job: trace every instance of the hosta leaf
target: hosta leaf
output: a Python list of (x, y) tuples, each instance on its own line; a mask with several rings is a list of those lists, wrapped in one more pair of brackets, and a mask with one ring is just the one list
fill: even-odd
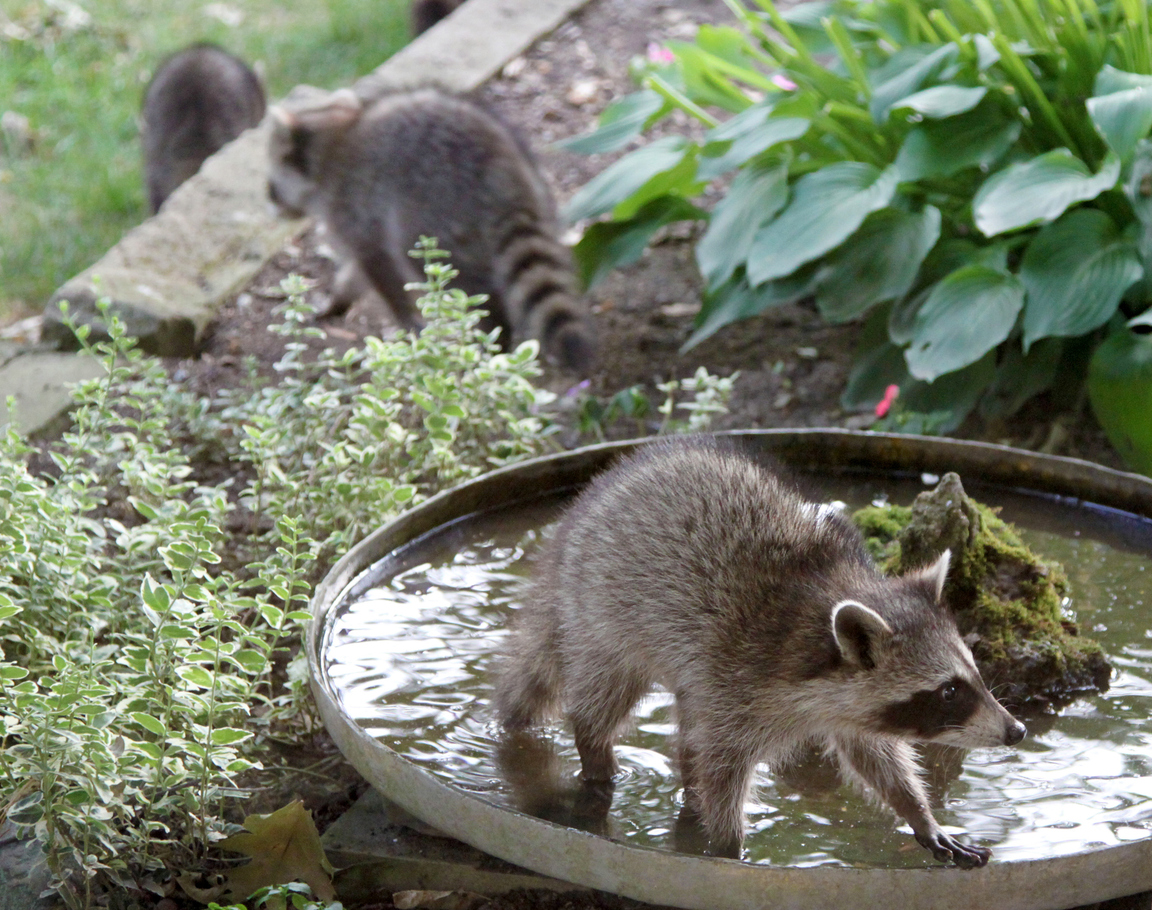
[[(956, 429), (976, 406), (995, 377), (996, 362), (995, 353), (991, 351), (974, 363), (962, 369), (943, 375), (931, 382), (912, 382), (906, 386), (902, 386), (899, 401), (901, 407), (919, 414), (931, 415), (931, 431), (939, 433), (949, 433)], [(906, 426), (901, 429), (910, 430), (915, 427)]]
[(1011, 274), (979, 265), (970, 265), (958, 269), (940, 281), (931, 291), (915, 317), (913, 339), (905, 354), (911, 376), (930, 382), (938, 377), (958, 370), (975, 362), (1007, 338), (1023, 305), (1024, 289), (1020, 281)]
[(1065, 346), (1064, 339), (1046, 338), (1033, 345), (1026, 355), (1017, 344), (1006, 345), (994, 380), (981, 402), (981, 412), (985, 418), (1004, 418), (1012, 415), (1029, 399), (1050, 387), (1056, 377)]
[(614, 151), (624, 147), (629, 141), (640, 134), (649, 121), (657, 116), (666, 106), (670, 107), (659, 94), (651, 90), (645, 90), (624, 97), (608, 105), (601, 114), (598, 128), (592, 132), (556, 143), (557, 147), (583, 154), (590, 154)]
[(1104, 324), (1116, 310), (1125, 291), (1144, 274), (1134, 243), (1122, 237), (1111, 218), (1101, 210), (1086, 208), (1070, 212), (1038, 233), (1025, 251), (1019, 274), (1027, 292), (1023, 326), (1023, 347), (1026, 352), (1032, 343), (1044, 337), (1082, 335)]
[(711, 179), (743, 164), (758, 155), (777, 145), (803, 136), (809, 130), (810, 120), (798, 117), (772, 117), (772, 108), (759, 105), (742, 112), (708, 133), (699, 163), (699, 178)]
[(1019, 136), (1023, 125), (1017, 120), (1008, 120), (994, 105), (982, 105), (973, 111), (944, 120), (926, 122), (912, 129), (905, 138), (895, 161), (901, 181), (915, 181), (927, 177), (946, 177), (971, 166), (987, 170), (1000, 161)]
[(874, 85), (870, 107), (873, 118), (878, 123), (882, 123), (895, 103), (918, 91), (927, 83), (935, 79), (943, 69), (955, 61), (959, 49), (955, 44), (949, 43), (931, 50), (917, 46), (903, 49), (893, 56), (883, 69), (876, 74), (878, 84)]
[(665, 195), (651, 201), (641, 208), (633, 217), (623, 221), (605, 221), (592, 224), (572, 250), (584, 288), (590, 288), (604, 278), (612, 269), (630, 264), (640, 258), (653, 234), (660, 228), (672, 222), (707, 218), (707, 214), (679, 195)]
[(801, 276), (794, 276), (763, 284), (754, 288), (750, 286), (742, 274), (735, 276), (715, 291), (705, 295), (703, 306), (697, 320), (697, 328), (681, 348), (683, 352), (694, 347), (728, 324), (757, 315), (768, 308), (797, 301), (811, 293), (811, 276), (802, 272)]
[(698, 267), (710, 287), (717, 287), (727, 281), (735, 269), (746, 261), (755, 234), (760, 225), (774, 217), (788, 199), (787, 166), (781, 166), (773, 169), (749, 168), (742, 171), (735, 178), (727, 195), (714, 209), (708, 228), (697, 244), (696, 255)]
[(869, 214), (889, 205), (895, 193), (897, 178), (896, 170), (891, 167), (883, 171), (862, 162), (839, 162), (804, 176), (796, 182), (789, 205), (773, 220), (756, 233), (748, 256), (748, 275), (751, 285), (756, 286), (768, 280), (789, 275), (801, 266), (816, 259), (837, 246), (854, 233)]
[[(669, 136), (657, 140), (631, 153), (613, 164), (590, 181), (575, 194), (566, 208), (565, 216), (570, 222), (597, 216), (621, 206), (627, 200), (627, 211), (615, 211), (616, 218), (629, 218), (646, 202), (675, 188), (688, 190), (694, 182), (696, 165), (695, 146), (681, 137)], [(635, 198), (641, 190), (645, 191), (643, 200)]]
[(1094, 82), (1093, 95), (1097, 97), (1136, 88), (1152, 87), (1152, 75), (1147, 75), (1124, 71), (1105, 63), (1098, 73)]
[(1086, 100), (1087, 111), (1097, 131), (1112, 150), (1125, 162), (1131, 158), (1138, 141), (1146, 137), (1152, 127), (1152, 77), (1143, 76), (1139, 84), (1119, 90), (1100, 91), (1102, 85), (1116, 84), (1113, 80), (1097, 79), (1097, 96)]
[(926, 206), (922, 212), (912, 213), (886, 208), (870, 214), (857, 232), (823, 261), (816, 278), (816, 302), (824, 318), (833, 323), (844, 322), (855, 318), (877, 303), (903, 296), (911, 288), (921, 264), (940, 236), (941, 214), (934, 206)]
[(891, 110), (910, 109), (929, 119), (946, 118), (972, 110), (987, 95), (987, 87), (969, 87), (950, 85), (943, 85), (921, 90), (892, 104)]
[(1109, 335), (1097, 348), (1089, 365), (1087, 387), (1091, 404), (1098, 421), (1112, 444), (1130, 467), (1152, 477), (1152, 336), (1136, 334), (1124, 328)]
[(977, 228), (988, 237), (1029, 226), (1053, 221), (1072, 205), (1094, 198), (1104, 191), (1115, 186), (1120, 173), (1120, 159), (1111, 153), (1106, 157), (1098, 173), (1092, 174), (1083, 162), (1067, 149), (1062, 148), (1045, 153), (1027, 161), (1011, 165), (987, 179), (979, 189), (973, 201), (973, 212)]

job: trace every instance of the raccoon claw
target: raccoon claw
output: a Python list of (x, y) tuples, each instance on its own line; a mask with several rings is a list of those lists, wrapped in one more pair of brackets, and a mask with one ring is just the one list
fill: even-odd
[(939, 830), (927, 836), (916, 835), (917, 841), (932, 853), (935, 859), (941, 862), (951, 862), (963, 869), (971, 869), (985, 866), (993, 853), (989, 848), (963, 844)]

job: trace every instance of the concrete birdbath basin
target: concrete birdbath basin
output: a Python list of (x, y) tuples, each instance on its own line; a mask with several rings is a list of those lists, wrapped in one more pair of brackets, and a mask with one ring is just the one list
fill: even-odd
[(447, 491), (381, 528), (349, 551), (316, 590), (308, 642), (313, 688), (329, 731), (350, 761), (384, 795), (431, 825), (481, 850), (553, 877), (655, 903), (692, 908), (891, 906), (911, 909), (967, 906), (1051, 910), (1152, 889), (1152, 568), (1152, 481), (1093, 465), (980, 443), (835, 430), (748, 431), (734, 435), (790, 466), (827, 497), (858, 506), (879, 500), (906, 503), (944, 472), (958, 471), (970, 495), (1003, 511), (1041, 555), (1062, 561), (1071, 579), (1071, 609), (1085, 633), (1101, 642), (1116, 668), (1110, 689), (1028, 721), (1030, 735), (1019, 745), (969, 753), (926, 751), (923, 760), (939, 819), (948, 829), (996, 850), (987, 868), (969, 871), (937, 865), (890, 813), (857, 796), (822, 762), (761, 777), (742, 862), (693, 854), (677, 836), (678, 782), (669, 760), (674, 723), (668, 695), (656, 692), (640, 705), (635, 729), (617, 747), (623, 771), (609, 805), (577, 785), (579, 766), (568, 730), (561, 724), (539, 736), (510, 740), (499, 733), (488, 706), (491, 670), (537, 541), (567, 497), (635, 443), (608, 444), (526, 462)]

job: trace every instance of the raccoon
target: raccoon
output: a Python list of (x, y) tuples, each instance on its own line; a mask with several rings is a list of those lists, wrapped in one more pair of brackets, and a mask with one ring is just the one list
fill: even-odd
[(507, 128), (476, 103), (432, 88), (385, 95), (366, 105), (349, 89), (295, 105), (273, 108), (269, 195), (285, 214), (310, 214), (324, 222), (339, 252), (358, 266), (405, 326), (419, 329), (420, 316), (406, 284), (423, 279), (409, 253), (422, 235), (436, 237), (459, 273), (456, 284), (470, 295), (488, 294), (486, 328), (499, 327), (503, 343), (525, 337), (538, 338), (547, 357), (569, 369), (585, 369), (593, 357), (592, 334), (576, 287), (571, 255), (559, 241), (554, 199), (528, 153)]
[(260, 79), (246, 63), (216, 45), (198, 42), (170, 56), (158, 67), (145, 92), (142, 109), (142, 140), (146, 186), (150, 207), (153, 214), (179, 185), (197, 172), (206, 159), (244, 131), (259, 124), (265, 113), (265, 95)]
[(465, 0), (414, 0), (411, 7), (412, 27), (413, 36), (418, 36), (454, 11)]
[(867, 553), (861, 535), (840, 509), (808, 501), (773, 471), (732, 447), (700, 439), (653, 444), (596, 478), (567, 511), (540, 556), (498, 677), (494, 705), (506, 731), (519, 731), (565, 710), (572, 723), (585, 780), (608, 781), (618, 770), (612, 746), (638, 700), (657, 682), (674, 694), (678, 719), (677, 756), (687, 815), (699, 821), (715, 854), (739, 857), (745, 825), (744, 807), (758, 761), (781, 767), (814, 743), (836, 761), (845, 777), (877, 795), (911, 825), (917, 840), (938, 860), (969, 868), (986, 865), (991, 850), (962, 843), (943, 831), (932, 816), (911, 743), (932, 742), (967, 748), (1017, 744), (1026, 731), (988, 692), (941, 596), (950, 558), (947, 551), (929, 566), (898, 578), (884, 577)]

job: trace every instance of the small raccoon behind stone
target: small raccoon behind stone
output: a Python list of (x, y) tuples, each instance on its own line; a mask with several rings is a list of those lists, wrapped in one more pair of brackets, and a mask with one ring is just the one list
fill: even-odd
[(860, 533), (839, 509), (807, 501), (768, 469), (720, 443), (700, 439), (653, 444), (596, 478), (568, 510), (542, 551), (498, 678), (494, 705), (505, 728), (512, 732), (539, 723), (563, 709), (573, 726), (585, 781), (610, 781), (617, 769), (613, 745), (636, 703), (658, 682), (673, 693), (678, 717), (677, 760), (684, 791), (684, 818), (700, 822), (716, 854), (738, 857), (743, 839), (746, 803), (757, 762), (785, 766), (812, 743), (835, 759), (845, 777), (873, 792), (911, 825), (917, 839), (936, 859), (967, 868), (985, 865), (992, 851), (963, 843), (943, 832), (933, 817), (910, 743), (934, 742), (966, 748), (1016, 744), (1026, 731), (986, 689), (941, 595), (950, 557), (947, 551), (930, 566), (898, 578), (884, 577), (867, 553)]
[(273, 109), (269, 195), (285, 214), (310, 214), (325, 224), (340, 254), (360, 268), (406, 328), (419, 328), (420, 316), (406, 284), (424, 279), (409, 253), (422, 235), (435, 237), (459, 274), (455, 284), (470, 295), (488, 294), (486, 328), (500, 326), (502, 344), (528, 337), (538, 339), (546, 356), (570, 370), (588, 367), (595, 349), (584, 305), (578, 294), (570, 253), (558, 238), (558, 220), (553, 197), (526, 149), (503, 124), (476, 103), (432, 88), (385, 95), (366, 105), (349, 89)]
[(414, 36), (419, 35), (452, 13), (465, 0), (414, 0), (411, 7), (412, 31)]
[(259, 124), (265, 112), (265, 94), (259, 78), (247, 64), (216, 45), (200, 42), (171, 55), (158, 67), (145, 92), (142, 110), (142, 140), (146, 186), (151, 210), (153, 214), (177, 187), (197, 172), (205, 160), (244, 131)]

